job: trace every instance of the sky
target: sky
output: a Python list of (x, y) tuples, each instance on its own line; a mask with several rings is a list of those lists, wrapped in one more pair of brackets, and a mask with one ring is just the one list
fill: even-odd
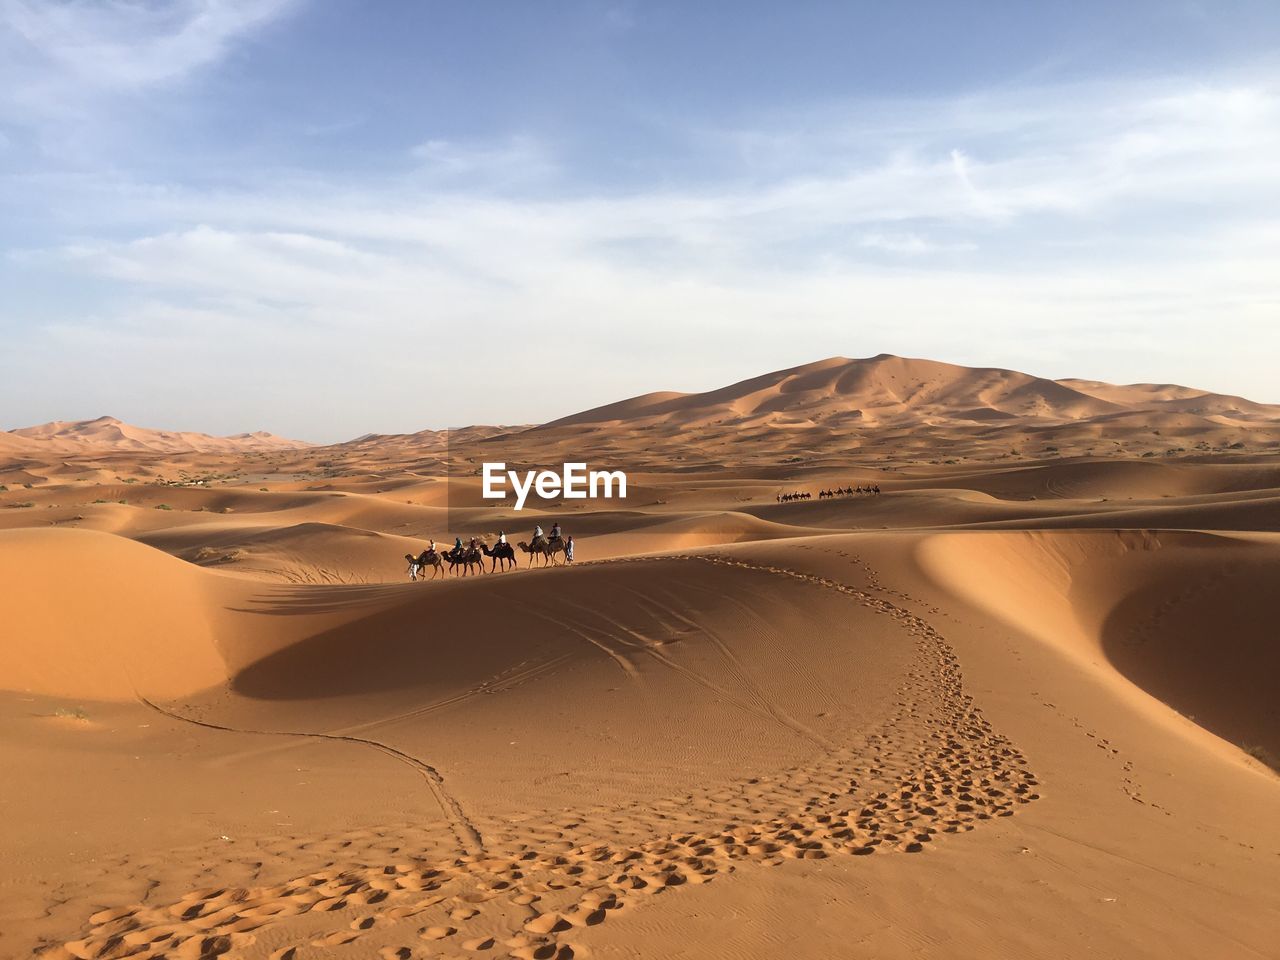
[(1280, 5), (1270, 0), (1079, 2), (666, 2), (357, 0), (0, 0), (0, 428), (109, 415), (146, 426), (223, 433), (263, 429), (313, 442), (475, 423), (536, 423), (650, 390), (701, 390), (830, 356), (902, 355), (1117, 382), (1174, 382), (1280, 404)]

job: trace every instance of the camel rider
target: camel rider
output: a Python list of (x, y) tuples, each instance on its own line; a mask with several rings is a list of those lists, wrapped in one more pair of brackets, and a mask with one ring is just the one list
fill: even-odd
[(562, 534), (560, 526), (557, 520), (553, 525), (551, 529), (550, 536), (550, 541), (557, 541), (561, 539)]
[(428, 554), (431, 555), (435, 555), (437, 551), (436, 546), (434, 539), (429, 539)]
[(455, 558), (461, 557), (463, 552), (463, 548), (460, 536), (456, 536), (453, 554)]
[(537, 546), (543, 542), (544, 538), (544, 533), (540, 525), (541, 524), (536, 524), (533, 533), (532, 545)]
[(501, 545), (507, 545), (507, 539), (504, 531), (500, 531), (498, 539), (498, 543)]

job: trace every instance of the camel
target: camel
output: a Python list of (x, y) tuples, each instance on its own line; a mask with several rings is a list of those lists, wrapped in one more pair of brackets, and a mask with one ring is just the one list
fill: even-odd
[(491, 551), (487, 543), (481, 542), (479, 546), (484, 555), (491, 558), (491, 564), (490, 573), (494, 571), (500, 561), (502, 562), (502, 570), (507, 570), (507, 560), (513, 569), (517, 566), (515, 552), (510, 543), (499, 542)]
[(525, 541), (520, 541), (517, 545), (524, 552), (530, 554), (530, 564), (532, 565), (534, 556), (541, 556), (543, 560), (542, 566), (546, 566), (549, 560), (555, 565), (557, 564), (554, 558), (555, 553), (564, 551), (564, 544), (562, 540), (553, 542), (541, 541), (532, 547)]
[(474, 547), (465, 548), (460, 554), (455, 554), (454, 550), (444, 554), (444, 559), (450, 564), (450, 570), (456, 573), (458, 566), (462, 568), (461, 575), (465, 576), (471, 573), (471, 566), (479, 566), (479, 573), (484, 573), (483, 560), (483, 554)]
[(415, 558), (412, 554), (406, 554), (405, 558), (408, 562), (408, 571), (411, 582), (421, 578), (425, 580), (425, 567), (432, 567), (431, 579), (435, 579), (437, 574), (444, 575), (444, 569), (441, 555), (436, 551), (424, 550), (421, 555)]

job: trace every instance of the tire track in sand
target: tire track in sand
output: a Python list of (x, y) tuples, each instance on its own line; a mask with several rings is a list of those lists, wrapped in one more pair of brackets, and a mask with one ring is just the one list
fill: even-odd
[(428, 785), (464, 853), (471, 855), (483, 855), (485, 848), (482, 836), (459, 802), (445, 787), (444, 778), (435, 767), (416, 757), (381, 741), (349, 735), (299, 731), (279, 731), (242, 728), (191, 718), (161, 706), (139, 694), (138, 698), (141, 703), (154, 711), (177, 721), (219, 731), (266, 736), (303, 738), (355, 744), (371, 747), (416, 770)]
[(833, 749), (836, 745), (810, 727), (797, 720), (781, 707), (767, 693), (718, 632), (702, 626), (680, 613), (674, 608), (652, 596), (646, 596), (638, 591), (630, 590), (640, 601), (642, 606), (658, 612), (654, 615), (660, 621), (664, 614), (685, 625), (686, 629), (700, 633), (712, 644), (730, 669), (752, 696), (775, 720), (801, 737), (827, 750)]
[[(769, 722), (773, 722), (824, 749), (830, 749), (833, 745), (809, 728), (796, 722), (778, 708), (742, 670), (740, 664), (734, 671), (748, 690), (751, 700), (744, 700), (722, 685), (694, 669), (679, 662), (657, 649), (649, 638), (602, 612), (582, 605), (566, 601), (567, 605), (597, 617), (633, 639), (629, 641), (615, 634), (614, 638), (626, 646), (647, 655), (669, 669), (704, 687), (742, 710)], [(712, 638), (713, 642), (733, 666), (737, 661), (717, 638)]]

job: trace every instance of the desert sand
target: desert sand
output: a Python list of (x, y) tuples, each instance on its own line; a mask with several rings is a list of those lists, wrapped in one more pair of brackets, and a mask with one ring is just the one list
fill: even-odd
[[(702, 394), (654, 393), (533, 427), (482, 426), (314, 446), (259, 433), (227, 437), (150, 430), (107, 418), (0, 432), (0, 956), (66, 958), (769, 957), (1274, 958), (1280, 922), (1280, 645), (1280, 408), (1173, 385), (1112, 385), (885, 357), (824, 360)], [(494, 454), (528, 465), (583, 458), (629, 470), (628, 500), (520, 512), (478, 500), (473, 464)], [(408, 582), (404, 558), (433, 538), (519, 536), (558, 518), (579, 543), (574, 564)], [(878, 485), (882, 493), (818, 499), (819, 490)], [(814, 499), (782, 504), (779, 494), (804, 490)]]

